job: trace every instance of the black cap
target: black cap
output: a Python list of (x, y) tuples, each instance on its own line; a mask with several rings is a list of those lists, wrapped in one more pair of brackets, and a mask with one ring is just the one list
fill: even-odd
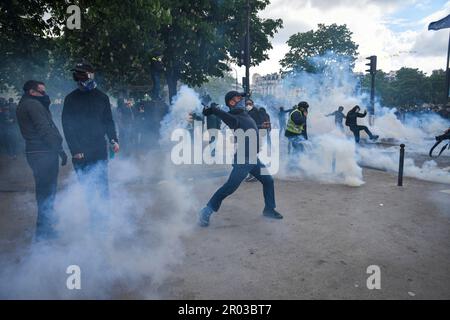
[(92, 65), (88, 63), (84, 62), (79, 62), (81, 63), (77, 63), (74, 68), (69, 71), (81, 72), (94, 73), (94, 69)]
[(229, 91), (225, 96), (225, 103), (228, 107), (229, 106), (228, 102), (234, 98), (234, 97), (238, 96), (245, 97), (245, 93), (240, 93), (236, 91)]

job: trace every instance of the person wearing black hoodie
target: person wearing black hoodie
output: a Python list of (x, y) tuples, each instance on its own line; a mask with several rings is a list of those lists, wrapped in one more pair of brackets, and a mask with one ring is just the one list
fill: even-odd
[[(62, 115), (62, 124), (65, 137), (72, 155), (72, 162), (80, 181), (87, 190), (88, 206), (94, 210), (92, 218), (96, 220), (105, 214), (105, 209), (99, 208), (100, 200), (105, 200), (109, 198), (108, 175), (108, 145), (115, 154), (119, 151), (119, 147), (115, 125), (108, 96), (98, 89), (94, 77), (94, 68), (88, 63), (78, 63), (72, 71), (74, 80), (78, 83), (78, 88), (65, 97)], [(104, 137), (108, 138), (109, 144)]]
[(38, 210), (35, 237), (35, 241), (52, 239), (56, 236), (56, 232), (54, 228), (55, 220), (53, 209), (57, 186), (57, 180), (59, 168), (59, 156), (62, 160), (61, 165), (65, 165), (67, 161), (67, 157), (62, 147), (62, 138), (53, 120), (49, 109), (50, 99), (45, 90), (45, 86), (43, 82), (32, 80), (28, 80), (23, 87), (24, 93), (16, 110), (17, 119), (20, 129), (22, 135), (25, 140), (26, 148), (25, 147), (27, 161), (32, 170), (35, 183), (35, 191)]
[[(257, 159), (257, 154), (259, 150), (258, 131), (257, 124), (248, 113), (245, 109), (244, 94), (234, 91), (230, 91), (225, 96), (225, 104), (230, 108), (230, 112), (225, 112), (216, 107), (205, 107), (202, 113), (206, 116), (213, 114), (220, 118), (229, 128), (235, 131), (240, 129), (244, 132), (251, 130), (255, 131), (256, 143), (256, 149), (249, 144), (253, 141), (244, 142), (244, 147), (238, 145), (238, 151), (234, 156), (233, 168), (227, 181), (223, 186), (216, 191), (207, 204), (199, 213), (199, 225), (203, 227), (208, 227), (210, 218), (213, 213), (218, 211), (223, 200), (237, 190), (239, 186), (249, 173), (258, 179), (263, 185), (263, 190), (265, 205), (263, 215), (270, 218), (279, 219), (283, 219), (282, 215), (275, 210), (275, 205), (274, 182), (272, 176), (268, 174), (262, 174), (261, 171), (265, 166)], [(245, 159), (244, 163), (240, 163), (238, 153), (243, 151), (245, 152)]]
[(379, 136), (377, 135), (373, 135), (369, 129), (365, 126), (361, 126), (357, 124), (357, 118), (363, 118), (367, 115), (367, 111), (363, 112), (365, 113), (360, 113), (360, 107), (357, 105), (351, 109), (347, 114), (345, 123), (353, 133), (355, 138), (355, 142), (358, 143), (360, 142), (360, 131), (365, 131), (368, 135), (371, 140), (375, 141), (377, 140)]

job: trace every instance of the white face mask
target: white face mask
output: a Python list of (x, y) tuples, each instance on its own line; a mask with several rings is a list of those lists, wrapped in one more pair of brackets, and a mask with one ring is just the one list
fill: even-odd
[(249, 111), (253, 109), (253, 105), (246, 105), (247, 112), (248, 111)]

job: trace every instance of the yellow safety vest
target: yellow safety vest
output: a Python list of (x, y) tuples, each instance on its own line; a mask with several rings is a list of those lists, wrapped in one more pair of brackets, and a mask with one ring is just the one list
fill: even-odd
[(302, 116), (304, 116), (303, 115), (300, 110), (296, 109), (290, 113), (288, 122), (286, 128), (286, 130), (292, 133), (299, 135), (304, 131), (304, 126), (303, 124), (299, 125), (295, 124), (293, 120), (292, 121), (292, 116), (294, 113), (295, 112), (300, 112)]

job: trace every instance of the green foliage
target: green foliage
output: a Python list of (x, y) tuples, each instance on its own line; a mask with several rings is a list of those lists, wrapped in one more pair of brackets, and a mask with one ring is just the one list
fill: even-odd
[[(9, 83), (19, 88), (26, 79), (37, 78), (49, 82), (55, 82), (55, 90), (63, 80), (71, 80), (70, 68), (74, 63), (83, 59), (92, 63), (97, 70), (97, 76), (105, 90), (114, 92), (125, 91), (130, 85), (151, 85), (151, 63), (154, 58), (161, 57), (163, 70), (172, 96), (179, 80), (191, 86), (201, 85), (210, 77), (220, 77), (229, 70), (228, 63), (238, 60), (239, 40), (244, 34), (245, 19), (244, 0), (211, 1), (207, 0), (136, 0), (132, 1), (112, 0), (77, 0), (73, 1), (25, 0), (4, 0), (0, 9), (1, 49), (0, 75), (2, 83)], [(269, 39), (282, 25), (281, 20), (264, 19), (258, 18), (257, 13), (269, 4), (269, 0), (251, 0), (251, 14), (252, 62), (253, 66), (268, 58), (266, 51), (272, 48)], [(81, 29), (70, 30), (66, 28), (65, 22), (68, 17), (66, 10), (71, 3), (81, 7)]]
[(54, 48), (54, 42), (48, 37), (58, 30), (58, 19), (47, 14), (51, 11), (51, 2), (43, 0), (2, 0), (0, 8), (0, 91), (7, 84), (11, 85), (17, 88), (21, 88), (25, 80), (32, 78), (37, 75), (45, 75), (48, 68), (48, 62), (50, 58), (50, 53)]
[[(165, 47), (163, 54), (163, 63), (166, 69), (166, 77), (169, 83), (169, 91), (177, 79), (192, 86), (197, 86), (207, 81), (208, 77), (221, 77), (225, 72), (230, 70), (228, 63), (238, 61), (240, 39), (244, 36), (246, 13), (244, 5), (247, 1), (243, 0), (211, 1), (205, 0), (194, 1), (177, 0), (165, 0), (166, 7), (170, 8), (172, 23), (162, 28), (161, 37)], [(268, 58), (266, 52), (272, 48), (269, 40), (282, 25), (282, 20), (262, 19), (257, 16), (257, 12), (263, 9), (269, 4), (269, 0), (253, 0), (250, 2), (251, 8), (251, 34), (252, 43), (251, 50), (252, 64), (255, 65)]]
[(346, 25), (341, 25), (333, 24), (328, 26), (320, 23), (316, 31), (312, 30), (305, 32), (292, 35), (287, 42), (290, 48), (289, 52), (285, 56), (280, 63), (285, 72), (293, 71), (294, 72), (300, 71), (313, 72), (317, 71), (314, 63), (311, 63), (310, 59), (318, 56), (322, 56), (330, 52), (338, 56), (350, 57), (353, 66), (354, 61), (356, 60), (358, 45), (351, 40), (352, 32), (348, 29)]
[[(380, 70), (376, 73), (375, 83), (376, 95), (380, 97), (382, 105), (400, 108), (411, 106), (420, 105), (424, 103), (428, 103), (441, 104), (446, 103), (445, 98), (445, 72), (442, 70), (435, 70), (429, 77), (418, 69), (408, 68), (402, 68), (396, 72), (395, 77), (392, 77)], [(368, 91), (370, 90), (370, 75), (365, 75), (362, 81), (363, 88)]]
[(129, 86), (150, 83), (150, 65), (152, 57), (163, 47), (163, 43), (159, 40), (159, 32), (161, 25), (171, 23), (169, 11), (163, 8), (158, 0), (146, 1), (125, 1), (100, 0), (92, 2), (79, 1), (79, 5), (82, 11), (81, 29), (70, 30), (64, 27), (64, 34), (58, 41), (59, 47), (65, 51), (63, 55), (69, 58), (71, 64), (84, 59), (93, 64), (101, 77), (102, 84), (107, 90), (116, 91), (124, 91)]
[[(219, 104), (224, 104), (224, 101), (223, 101), (225, 93), (233, 89), (236, 89), (236, 80), (231, 73), (226, 72), (223, 77), (212, 77), (208, 78), (207, 82), (203, 83), (201, 87), (197, 90), (202, 94), (206, 93), (209, 94), (212, 99), (212, 102), (215, 102)], [(242, 90), (241, 86), (238, 84), (238, 90)]]

